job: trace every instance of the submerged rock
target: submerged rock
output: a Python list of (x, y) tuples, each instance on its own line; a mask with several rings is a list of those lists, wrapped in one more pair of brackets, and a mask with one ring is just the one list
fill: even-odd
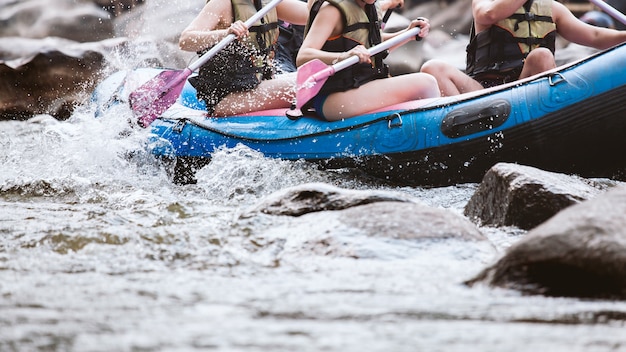
[(387, 237), (395, 239), (431, 239), (438, 240), (455, 238), (470, 241), (488, 241), (477, 227), (467, 219), (449, 210), (431, 207), (420, 203), (378, 202), (347, 209), (340, 211), (338, 219), (345, 226), (356, 229), (368, 236), (381, 237)]
[(267, 197), (255, 207), (246, 212), (243, 216), (251, 216), (258, 212), (271, 215), (277, 215), (300, 216), (308, 213), (331, 210), (338, 210), (345, 209), (356, 206), (378, 202), (417, 202), (417, 199), (408, 196), (398, 192), (365, 190), (348, 190), (322, 183), (310, 183), (284, 189), (273, 194)]
[[(459, 259), (476, 256), (493, 258), (495, 247), (470, 220), (451, 210), (429, 206), (413, 197), (389, 191), (355, 190), (343, 189), (320, 183), (314, 183), (294, 187), (279, 191), (265, 198), (255, 207), (243, 213), (238, 220), (238, 225), (232, 238), (240, 238), (240, 233), (245, 233), (244, 238), (250, 243), (245, 247), (254, 252), (265, 251), (272, 265), (277, 265), (283, 259), (290, 256), (315, 255), (359, 259), (376, 258), (397, 259), (418, 256), (425, 251), (438, 249)], [(462, 250), (454, 249), (461, 241)], [(267, 227), (263, 230), (258, 230), (263, 226)], [(377, 249), (374, 253), (371, 248)]]
[(400, 239), (408, 239), (427, 238), (436, 239), (457, 238), (467, 240), (486, 240), (477, 227), (466, 218), (446, 209), (436, 208), (424, 204), (417, 199), (399, 192), (368, 190), (349, 190), (321, 183), (312, 183), (284, 189), (269, 196), (253, 208), (242, 214), (241, 218), (249, 218), (259, 214), (302, 217), (318, 213), (329, 221), (319, 222), (315, 227), (322, 231), (332, 232), (331, 228), (347, 228), (369, 236), (379, 236)]

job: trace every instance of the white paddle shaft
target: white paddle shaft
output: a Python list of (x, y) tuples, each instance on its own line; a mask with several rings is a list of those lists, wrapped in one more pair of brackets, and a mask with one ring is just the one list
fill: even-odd
[[(405, 32), (395, 36), (367, 50), (372, 56), (399, 44), (404, 41), (409, 37), (413, 37), (419, 34), (421, 28), (415, 27)], [(359, 62), (359, 56), (354, 55), (346, 59), (341, 61), (333, 65), (334, 72), (337, 72), (349, 67)]]

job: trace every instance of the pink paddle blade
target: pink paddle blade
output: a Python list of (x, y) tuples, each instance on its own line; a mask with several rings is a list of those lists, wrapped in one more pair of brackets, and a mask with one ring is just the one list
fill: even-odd
[[(337, 63), (331, 66), (328, 66), (318, 59), (311, 60), (298, 68), (296, 86), (296, 108), (300, 109), (302, 106), (310, 100), (318, 93), (325, 82), (330, 76), (359, 62), (359, 56), (353, 55), (348, 58)], [(383, 42), (368, 49), (369, 55), (374, 55), (401, 43), (406, 40), (419, 34), (420, 28), (415, 27), (407, 31)]]
[(335, 73), (334, 67), (327, 65), (318, 59), (314, 59), (299, 67), (297, 71), (296, 90), (296, 108), (300, 109), (303, 105), (312, 99), (321, 89), (327, 79)]
[(190, 75), (192, 71), (188, 68), (182, 71), (172, 70), (164, 71), (138, 88), (129, 95), (129, 100), (131, 108), (137, 119), (139, 125), (145, 128), (147, 127), (164, 112), (175, 103), (181, 92), (187, 79)]

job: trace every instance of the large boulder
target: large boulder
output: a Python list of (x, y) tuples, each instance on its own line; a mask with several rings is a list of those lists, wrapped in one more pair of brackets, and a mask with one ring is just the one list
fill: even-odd
[(511, 247), (501, 259), (466, 283), (470, 285), (482, 283), (492, 286), (518, 290), (527, 294), (537, 294), (568, 297), (626, 299), (626, 215), (626, 186), (620, 185), (590, 200), (569, 207), (541, 225), (532, 230), (518, 242)]
[(459, 0), (452, 3), (437, 1), (429, 1), (411, 6), (406, 1), (403, 10), (396, 10), (390, 17), (384, 31), (393, 32), (405, 29), (411, 20), (418, 17), (425, 17), (429, 19), (431, 24), (430, 34), (422, 41), (412, 41), (392, 51), (385, 61), (390, 67), (392, 76), (419, 71), (424, 62), (430, 59), (436, 59), (444, 61), (462, 70), (465, 68), (465, 49), (469, 41), (469, 29), (472, 23), (471, 0)]
[[(0, 1), (0, 72), (3, 78), (0, 84), (0, 119), (26, 119), (37, 114), (49, 114), (61, 119), (69, 117), (77, 103), (85, 100), (106, 71), (126, 70), (141, 66), (154, 66), (178, 68), (185, 67), (196, 54), (179, 51), (176, 43), (179, 34), (198, 12), (204, 3), (190, 0), (173, 5), (168, 2), (155, 0), (137, 7), (144, 1), (124, 0), (57, 0), (53, 5), (46, 0)], [(115, 18), (107, 10), (114, 14)]]
[(82, 43), (60, 38), (32, 39), (9, 37), (0, 39), (0, 61), (0, 95), (0, 119), (26, 119), (38, 114), (49, 114), (61, 119), (69, 117), (77, 103), (83, 102), (98, 81), (109, 52), (125, 42), (125, 38), (113, 39), (91, 43)]
[(533, 228), (567, 207), (595, 197), (606, 189), (606, 185), (600, 182), (569, 175), (554, 173), (523, 165), (508, 163), (498, 163), (488, 170), (478, 188), (465, 207), (464, 214), (470, 218), (475, 220), (483, 225), (502, 226), (515, 226), (527, 230)]

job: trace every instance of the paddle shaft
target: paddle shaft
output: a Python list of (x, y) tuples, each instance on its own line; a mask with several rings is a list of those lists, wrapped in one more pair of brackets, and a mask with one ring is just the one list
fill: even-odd
[[(306, 63), (298, 68), (296, 91), (296, 108), (300, 109), (307, 102), (315, 96), (320, 90), (326, 80), (337, 72), (356, 64), (361, 60), (356, 54), (331, 66), (326, 65), (320, 59), (314, 59)], [(420, 27), (414, 27), (379, 44), (368, 49), (369, 55), (375, 55), (394, 46), (398, 45), (409, 38), (417, 36), (420, 31)]]
[[(404, 41), (408, 38), (418, 35), (420, 31), (420, 27), (415, 27), (407, 31), (385, 41), (367, 50), (372, 56), (399, 44)], [(332, 65), (333, 70), (333, 74), (344, 69), (349, 67), (359, 62), (359, 56), (354, 55), (349, 58)]]
[(626, 25), (626, 15), (625, 15), (613, 7), (601, 0), (588, 0), (592, 3), (600, 8), (611, 16), (616, 19), (623, 24)]
[[(214, 46), (197, 60), (188, 66), (191, 71), (195, 71), (208, 61), (212, 57), (218, 52), (220, 51), (237, 38), (233, 33), (229, 34), (218, 43)], [(256, 13), (246, 21), (244, 22), (247, 28), (249, 28), (283, 0), (273, 0), (265, 6)]]

